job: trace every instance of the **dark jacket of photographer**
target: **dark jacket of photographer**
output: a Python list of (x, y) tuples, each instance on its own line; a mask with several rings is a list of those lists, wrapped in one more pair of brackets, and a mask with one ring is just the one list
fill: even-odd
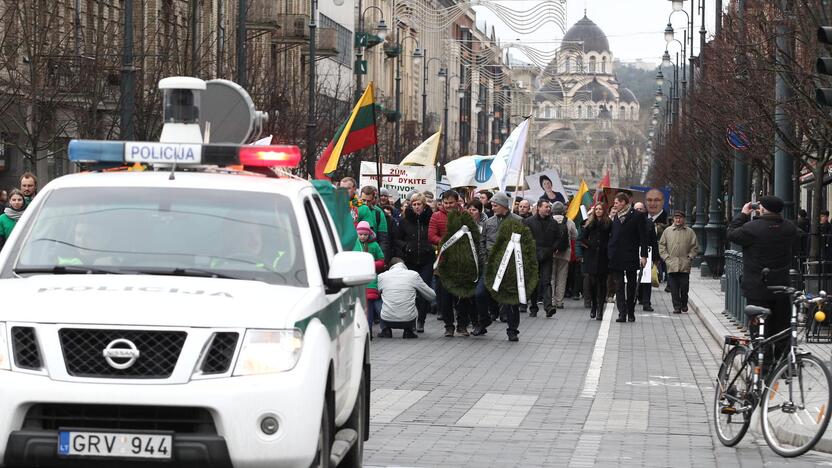
[(789, 272), (798, 239), (798, 230), (792, 222), (783, 218), (780, 214), (769, 212), (752, 220), (748, 214), (740, 213), (731, 221), (728, 231), (728, 240), (742, 246), (743, 250), (743, 274), (741, 286), (745, 297), (749, 300), (772, 300), (776, 297), (767, 290), (762, 278), (762, 271), (765, 267), (770, 269), (767, 279), (767, 285), (789, 285)]

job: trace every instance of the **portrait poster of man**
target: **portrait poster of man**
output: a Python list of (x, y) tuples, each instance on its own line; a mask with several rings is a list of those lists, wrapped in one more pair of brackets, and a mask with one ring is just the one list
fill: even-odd
[(568, 200), (568, 196), (556, 169), (548, 169), (548, 170), (529, 175), (525, 177), (526, 183), (529, 188), (524, 192), (524, 198), (535, 201), (545, 197), (552, 203), (559, 201), (566, 204)]

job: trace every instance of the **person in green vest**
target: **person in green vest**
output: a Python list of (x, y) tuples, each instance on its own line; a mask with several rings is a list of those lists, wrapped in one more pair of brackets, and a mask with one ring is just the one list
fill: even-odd
[(25, 200), (21, 191), (17, 189), (13, 189), (9, 198), (9, 202), (2, 215), (0, 215), (0, 249), (2, 248), (25, 209)]
[[(375, 234), (367, 221), (360, 221), (356, 227), (358, 239), (353, 250), (366, 252), (372, 255), (375, 263), (376, 273), (384, 271), (384, 254), (381, 248), (375, 239)], [(366, 296), (368, 304), (368, 322), (371, 330), (376, 318), (380, 316), (382, 303), (378, 289), (377, 278), (366, 286)]]

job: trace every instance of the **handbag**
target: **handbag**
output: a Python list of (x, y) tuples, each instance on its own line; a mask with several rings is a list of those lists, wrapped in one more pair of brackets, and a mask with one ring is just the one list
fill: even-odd
[(651, 281), (652, 287), (657, 288), (659, 287), (658, 270), (656, 264), (653, 264), (651, 270)]

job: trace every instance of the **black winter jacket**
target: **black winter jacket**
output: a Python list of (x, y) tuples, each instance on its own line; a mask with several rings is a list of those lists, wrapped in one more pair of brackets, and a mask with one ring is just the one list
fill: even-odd
[(648, 240), (646, 230), (647, 225), (645, 221), (646, 215), (631, 208), (623, 221), (617, 216), (613, 219), (608, 247), (609, 269), (621, 271), (635, 271), (640, 268), (639, 257), (647, 257)]
[(597, 219), (587, 226), (583, 227), (579, 241), (583, 249), (583, 273), (587, 274), (600, 275), (607, 274), (608, 270), (608, 261), (607, 250), (611, 226), (611, 222), (601, 223)]
[(776, 297), (766, 288), (762, 278), (762, 270), (767, 267), (770, 271), (767, 280), (767, 285), (789, 285), (789, 271), (799, 240), (797, 227), (790, 220), (784, 220), (780, 214), (768, 213), (751, 221), (749, 214), (739, 213), (730, 223), (727, 236), (729, 241), (737, 243), (743, 247), (743, 276), (741, 285), (746, 298), (750, 300), (771, 300)]
[(435, 253), (434, 246), (428, 241), (428, 225), (433, 212), (430, 207), (425, 207), (424, 211), (417, 217), (414, 211), (410, 209), (406, 210), (398, 227), (398, 231), (395, 241), (397, 254), (409, 266), (421, 266), (435, 261)]
[(536, 244), (537, 259), (539, 263), (549, 261), (553, 261), (554, 247), (558, 244), (560, 239), (565, 233), (560, 224), (556, 222), (552, 216), (542, 218), (536, 214), (523, 219), (523, 223), (530, 229), (535, 240)]

